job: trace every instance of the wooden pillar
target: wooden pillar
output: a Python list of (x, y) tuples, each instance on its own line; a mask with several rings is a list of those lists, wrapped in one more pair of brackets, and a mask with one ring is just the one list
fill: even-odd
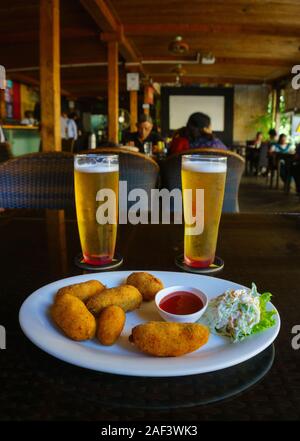
[(41, 111), (41, 138), (43, 151), (61, 150), (61, 134), (60, 127), (61, 105), (60, 70), (60, 23), (59, 12), (60, 0), (40, 0), (40, 89)]
[(119, 126), (118, 120), (119, 102), (119, 83), (118, 60), (118, 41), (109, 41), (108, 44), (108, 139), (110, 142), (117, 143), (119, 142), (119, 136), (118, 132)]
[(131, 90), (133, 91), (130, 91), (130, 130), (131, 132), (135, 132), (137, 130), (138, 112), (138, 93), (139, 92)]

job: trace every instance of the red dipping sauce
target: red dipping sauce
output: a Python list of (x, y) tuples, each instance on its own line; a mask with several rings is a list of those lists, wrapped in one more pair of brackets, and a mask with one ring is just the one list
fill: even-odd
[(179, 315), (183, 315), (192, 314), (202, 309), (204, 305), (201, 299), (196, 295), (190, 292), (184, 291), (177, 291), (166, 296), (159, 302), (159, 307), (166, 312), (173, 314)]

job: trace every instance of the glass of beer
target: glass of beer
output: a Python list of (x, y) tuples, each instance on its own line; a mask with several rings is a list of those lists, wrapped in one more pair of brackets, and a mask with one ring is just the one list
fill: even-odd
[(84, 261), (91, 265), (99, 266), (108, 264), (112, 262), (115, 250), (117, 231), (118, 207), (119, 173), (118, 155), (108, 154), (75, 154), (74, 165), (75, 196), (77, 219), (80, 239)]
[(185, 224), (184, 247), (184, 260), (186, 265), (197, 268), (207, 268), (214, 262), (219, 226), (223, 203), (227, 166), (227, 157), (222, 157), (198, 155), (184, 155), (182, 158), (182, 186)]

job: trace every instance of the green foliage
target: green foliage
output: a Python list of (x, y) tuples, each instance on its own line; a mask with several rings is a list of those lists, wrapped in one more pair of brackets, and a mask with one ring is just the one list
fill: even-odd
[(272, 122), (272, 117), (270, 114), (266, 113), (258, 116), (252, 119), (250, 126), (257, 132), (259, 131), (263, 133), (263, 137), (266, 138), (268, 137), (268, 131), (273, 127)]
[[(265, 113), (256, 117), (252, 119), (249, 125), (256, 132), (260, 131), (263, 133), (263, 137), (266, 138), (268, 137), (268, 131), (272, 128), (274, 128), (274, 123), (272, 120), (272, 95), (270, 94), (269, 96), (267, 108)], [(289, 137), (291, 130), (291, 117), (285, 111), (285, 100), (284, 91), (282, 91), (279, 100), (279, 122), (280, 120), (279, 129), (279, 133), (284, 133)]]
[(273, 129), (272, 112), (272, 94), (270, 93), (268, 98), (268, 102), (266, 112), (253, 118), (252, 119), (249, 125), (255, 132), (259, 131), (263, 133), (263, 137), (266, 138), (268, 137), (268, 132), (272, 127)]

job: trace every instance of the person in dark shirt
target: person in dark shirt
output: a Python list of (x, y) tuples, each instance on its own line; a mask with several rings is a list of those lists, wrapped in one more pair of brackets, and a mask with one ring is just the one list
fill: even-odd
[(269, 138), (268, 143), (269, 147), (271, 147), (277, 143), (278, 142), (277, 137), (277, 133), (275, 129), (273, 128), (269, 130), (268, 135), (269, 133)]
[(153, 122), (151, 116), (144, 114), (139, 117), (137, 126), (138, 130), (135, 132), (125, 134), (124, 139), (124, 144), (138, 147), (140, 152), (144, 153), (144, 144), (147, 142), (152, 142), (153, 151), (161, 139), (158, 133), (153, 130)]
[(226, 150), (227, 148), (222, 142), (222, 141), (213, 135), (211, 124), (211, 120), (209, 116), (201, 112), (197, 112), (192, 114), (189, 118), (186, 126), (178, 130), (174, 136), (171, 142), (170, 150), (170, 154), (178, 153), (184, 151), (195, 148), (210, 148), (221, 149)]

